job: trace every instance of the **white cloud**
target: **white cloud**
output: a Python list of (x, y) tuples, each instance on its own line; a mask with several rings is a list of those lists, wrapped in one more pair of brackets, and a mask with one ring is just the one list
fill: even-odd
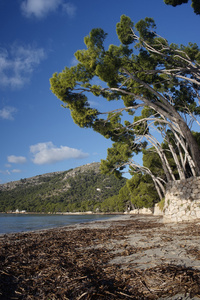
[(7, 157), (8, 162), (11, 163), (17, 163), (22, 164), (27, 162), (25, 161), (27, 161), (25, 157), (21, 156), (20, 156), (11, 155)]
[(33, 159), (32, 161), (36, 164), (42, 165), (43, 164), (50, 164), (55, 163), (59, 161), (70, 159), (79, 159), (87, 157), (89, 155), (86, 153), (84, 153), (80, 150), (72, 148), (65, 146), (56, 147), (52, 142), (48, 142), (46, 143), (39, 143), (35, 145), (30, 146), (30, 151), (33, 155)]
[(72, 4), (68, 2), (67, 3), (63, 0), (23, 0), (21, 7), (22, 13), (27, 17), (35, 16), (37, 18), (42, 18), (44, 17), (51, 12), (55, 11), (60, 7), (62, 7), (65, 12), (70, 16), (74, 16), (76, 9), (76, 7)]
[(30, 46), (13, 45), (9, 51), (3, 48), (0, 48), (0, 79), (1, 77), (0, 83), (2, 86), (19, 87), (23, 86), (29, 79), (36, 66), (40, 64), (41, 60), (45, 59), (45, 51), (41, 48), (34, 48)]
[[(0, 174), (9, 175), (11, 175), (11, 173), (21, 173), (22, 171), (18, 169), (14, 169), (10, 170), (6, 169), (8, 170), (0, 170)], [(0, 181), (1, 183), (1, 179)]]
[(11, 168), (12, 165), (10, 164), (5, 164), (6, 169), (7, 168)]
[(9, 170), (0, 170), (0, 173), (4, 174), (9, 175), (11, 174)]
[(68, 16), (73, 17), (74, 17), (76, 13), (76, 9), (77, 9), (73, 4), (68, 2), (69, 3), (64, 3), (62, 4), (63, 10), (67, 12)]
[(14, 169), (10, 171), (13, 173), (21, 173), (21, 170), (17, 169)]
[(26, 17), (31, 17), (29, 16), (33, 15), (38, 18), (41, 18), (50, 12), (56, 10), (60, 4), (61, 4), (62, 0), (26, 0), (22, 2), (21, 7), (22, 11)]
[(0, 118), (3, 119), (10, 120), (14, 120), (13, 114), (17, 112), (17, 109), (13, 107), (7, 106), (0, 110)]

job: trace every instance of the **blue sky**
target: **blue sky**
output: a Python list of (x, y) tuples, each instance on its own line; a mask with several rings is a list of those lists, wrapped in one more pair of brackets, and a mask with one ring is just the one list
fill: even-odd
[[(3, 183), (50, 172), (67, 170), (87, 163), (96, 162), (106, 158), (107, 148), (111, 146), (111, 142), (89, 129), (82, 129), (73, 123), (69, 111), (61, 107), (61, 102), (54, 96), (50, 90), (49, 80), (54, 72), (61, 72), (65, 66), (71, 67), (74, 63), (74, 53), (79, 49), (85, 48), (83, 38), (88, 35), (92, 28), (101, 27), (108, 33), (107, 43), (118, 43), (115, 27), (122, 14), (126, 14), (135, 22), (146, 17), (153, 17), (157, 25), (157, 32), (171, 42), (186, 44), (190, 41), (195, 42), (200, 46), (200, 37), (199, 33), (200, 17), (195, 15), (189, 3), (175, 8), (165, 5), (162, 0), (125, 0), (124, 2), (113, 0), (90, 1), (66, 0), (0, 0), (0, 26), (1, 30), (0, 49), (0, 124), (1, 128), (0, 135), (1, 144), (0, 151), (0, 183)], [(103, 110), (102, 104), (98, 104), (98, 109)], [(98, 100), (93, 97), (90, 101), (97, 102)]]

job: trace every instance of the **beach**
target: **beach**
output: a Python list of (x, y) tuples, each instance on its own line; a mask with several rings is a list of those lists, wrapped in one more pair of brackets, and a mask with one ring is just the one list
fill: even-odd
[(107, 220), (84, 223), (52, 229), (4, 235), (0, 235), (0, 299), (78, 299), (180, 299), (200, 299), (200, 221), (187, 222), (178, 224), (163, 224), (162, 217), (149, 215), (122, 215)]

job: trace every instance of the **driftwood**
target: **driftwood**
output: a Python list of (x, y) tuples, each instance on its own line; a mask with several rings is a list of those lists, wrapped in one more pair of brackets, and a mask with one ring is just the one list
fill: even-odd
[[(47, 300), (62, 299), (74, 299), (78, 300), (93, 299), (158, 299), (165, 296), (171, 296), (179, 294), (186, 295), (189, 297), (200, 296), (200, 271), (196, 269), (188, 268), (184, 266), (164, 263), (152, 268), (143, 269), (135, 268), (134, 264), (128, 264), (125, 269), (123, 264), (114, 264), (110, 263), (116, 256), (127, 257), (135, 253), (141, 254), (144, 249), (141, 247), (136, 248), (130, 245), (127, 238), (130, 233), (148, 231), (150, 236), (152, 230), (159, 227), (161, 231), (164, 225), (162, 223), (139, 221), (131, 218), (127, 221), (111, 221), (111, 226), (103, 228), (103, 222), (101, 228), (96, 228), (88, 226), (81, 226), (75, 229), (73, 227), (61, 228), (35, 232), (13, 234), (0, 236), (0, 299), (43, 299)], [(200, 234), (200, 226), (188, 224), (188, 232), (197, 236)], [(200, 252), (198, 248), (188, 248), (187, 251), (197, 259), (200, 259)], [(153, 247), (149, 245), (149, 250)]]

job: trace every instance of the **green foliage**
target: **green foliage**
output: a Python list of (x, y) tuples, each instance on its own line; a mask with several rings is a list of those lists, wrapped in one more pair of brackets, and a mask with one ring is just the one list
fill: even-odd
[(122, 178), (121, 180), (116, 179), (114, 175), (104, 175), (91, 168), (84, 171), (77, 171), (75, 175), (71, 175), (70, 171), (62, 172), (53, 176), (49, 175), (44, 177), (40, 176), (37, 183), (32, 184), (28, 179), (14, 188), (6, 191), (2, 190), (0, 192), (0, 211), (2, 212), (20, 210), (25, 210), (28, 212), (72, 212), (77, 211), (84, 212), (90, 210), (94, 212), (96, 208), (101, 209), (101, 203), (107, 198), (118, 194), (119, 190), (125, 184), (126, 179)]
[[(110, 118), (106, 121), (102, 118), (102, 114), (96, 109), (90, 107), (87, 97), (87, 91), (98, 97), (102, 96), (109, 101), (122, 99), (125, 106), (132, 105), (137, 105), (136, 100), (137, 96), (145, 97), (150, 101), (155, 101), (155, 95), (141, 83), (141, 80), (153, 86), (156, 91), (170, 93), (175, 105), (176, 109), (186, 113), (188, 108), (195, 112), (196, 108), (192, 90), (184, 87), (172, 76), (150, 72), (148, 74), (143, 70), (156, 70), (164, 68), (169, 69), (179, 67), (184, 67), (183, 62), (173, 50), (178, 52), (180, 57), (186, 57), (187, 54), (191, 59), (200, 60), (200, 54), (199, 49), (196, 44), (190, 44), (187, 46), (169, 45), (166, 40), (156, 36), (154, 31), (156, 27), (154, 20), (150, 17), (139, 21), (135, 26), (135, 30), (139, 31), (139, 44), (133, 30), (133, 23), (129, 17), (122, 15), (120, 21), (116, 26), (119, 39), (122, 44), (118, 46), (110, 45), (107, 51), (104, 47), (104, 41), (107, 35), (102, 29), (98, 28), (92, 30), (89, 35), (85, 37), (84, 41), (87, 49), (79, 50), (74, 54), (80, 63), (70, 68), (66, 68), (60, 73), (55, 73), (50, 80), (51, 88), (52, 92), (65, 104), (64, 107), (70, 109), (72, 117), (75, 123), (81, 127), (90, 127), (107, 138), (116, 137), (115, 129), (119, 122), (113, 123)], [(151, 53), (144, 48), (144, 41), (149, 43), (157, 50), (163, 52), (162, 55), (158, 55), (155, 51)], [(113, 90), (92, 84), (92, 80), (97, 77)], [(124, 86), (125, 75), (124, 70), (137, 75), (127, 80)], [(131, 43), (135, 43), (135, 47), (139, 49), (138, 55), (133, 55), (133, 47), (127, 46)], [(124, 89), (117, 90), (122, 83)], [(128, 113), (132, 114), (133, 112), (130, 108)], [(185, 105), (180, 105), (183, 100)], [(162, 49), (165, 44), (165, 50)]]
[(153, 147), (147, 150), (143, 150), (143, 164), (146, 168), (150, 169), (152, 173), (164, 179), (165, 177), (165, 175), (162, 167), (162, 163), (159, 156), (156, 152), (154, 148)]
[(150, 176), (148, 175), (144, 175), (135, 173), (132, 178), (128, 180), (126, 184), (130, 193), (131, 199), (131, 201), (135, 208), (140, 208), (147, 207), (145, 208), (153, 207), (159, 200), (159, 198), (156, 191), (153, 183)]
[(144, 40), (148, 41), (152, 40), (155, 36), (155, 32), (156, 26), (154, 20), (151, 18), (146, 17), (144, 20), (141, 20), (136, 24), (136, 28), (140, 34), (140, 38)]
[(122, 15), (119, 23), (117, 23), (116, 29), (118, 37), (122, 44), (127, 45), (132, 43), (135, 39), (133, 33), (131, 29), (132, 29), (134, 24), (128, 16)]
[[(165, 3), (169, 5), (171, 5), (175, 7), (175, 6), (180, 5), (184, 3), (188, 3), (188, 0), (164, 0)], [(191, 6), (194, 10), (194, 13), (198, 15), (199, 13), (200, 15), (200, 1), (198, 0), (192, 0), (192, 2)]]
[[(60, 73), (55, 73), (50, 80), (52, 92), (64, 103), (64, 107), (70, 110), (73, 121), (81, 127), (91, 128), (113, 142), (112, 147), (108, 149), (107, 159), (101, 161), (101, 170), (104, 174), (111, 173), (119, 177), (126, 166), (132, 164), (133, 155), (143, 151), (143, 162), (145, 167), (152, 171), (153, 176), (158, 176), (160, 181), (157, 186), (164, 195), (163, 179), (167, 181), (173, 180), (183, 175), (200, 174), (200, 149), (193, 137), (186, 120), (189, 113), (200, 115), (200, 108), (196, 100), (200, 89), (199, 79), (198, 75), (200, 58), (200, 51), (197, 45), (190, 43), (186, 46), (173, 44), (169, 44), (167, 40), (158, 36), (155, 32), (156, 26), (153, 18), (146, 18), (134, 24), (128, 16), (122, 15), (119, 23), (117, 23), (116, 29), (121, 45), (111, 45), (106, 49), (104, 44), (107, 34), (100, 28), (93, 29), (84, 40), (86, 48), (75, 53), (78, 64), (70, 68), (66, 68)], [(130, 194), (126, 191), (136, 207), (150, 207), (158, 198), (149, 175), (136, 174), (127, 186)], [(90, 94), (113, 102), (112, 110), (103, 112), (91, 107), (88, 98)], [(166, 1), (167, 4), (175, 5), (183, 3), (183, 1)], [(179, 157), (189, 157), (187, 166)], [(158, 140), (167, 138), (171, 143), (163, 142), (161, 146)], [(80, 209), (91, 206), (86, 201)], [(177, 167), (182, 168), (184, 172), (177, 174)], [(111, 208), (114, 201), (112, 197), (108, 201)], [(156, 147), (147, 150), (148, 143)], [(189, 159), (194, 162), (194, 173)], [(100, 85), (93, 84), (98, 78)], [(177, 142), (180, 136), (183, 144)], [(134, 171), (138, 171), (138, 167), (134, 167)], [(121, 199), (119, 195), (115, 202)], [(172, 128), (176, 133), (171, 134)], [(188, 155), (185, 153), (188, 146)], [(68, 206), (73, 209), (72, 203)], [(181, 164), (177, 159), (178, 154)], [(161, 135), (157, 138), (158, 132)]]
[[(76, 85), (76, 80), (79, 75), (87, 73), (87, 72), (84, 68), (84, 72), (80, 72), (80, 66), (77, 66), (77, 68), (73, 67), (71, 69), (65, 68), (62, 73), (57, 74), (56, 72), (50, 80), (51, 81), (52, 91), (59, 99), (65, 103), (64, 107), (70, 109), (72, 117), (75, 123), (81, 127), (91, 127), (91, 125), (95, 119), (97, 114), (97, 110), (89, 108), (89, 104), (85, 95), (79, 94), (75, 94), (71, 92)], [(85, 80), (83, 77), (82, 79), (84, 82)]]
[(191, 5), (193, 8), (195, 13), (198, 15), (200, 14), (200, 4), (199, 0), (192, 0), (192, 4)]
[[(115, 174), (117, 178), (121, 176), (121, 171), (124, 169), (123, 164), (123, 163), (127, 162), (130, 157), (132, 157), (132, 152), (130, 146), (125, 143), (121, 143), (117, 142), (119, 143), (113, 143), (113, 147), (112, 148), (108, 148), (107, 153), (108, 153), (107, 158), (106, 160), (101, 160), (101, 171), (105, 174), (110, 172)], [(117, 169), (116, 165), (117, 163), (119, 167)]]
[(104, 212), (108, 213), (109, 212), (124, 212), (126, 207), (125, 202), (122, 198), (121, 200), (118, 195), (113, 196), (109, 197), (102, 202), (100, 206), (101, 211)]
[(169, 5), (171, 5), (175, 7), (175, 6), (180, 5), (184, 3), (188, 3), (188, 0), (164, 0), (165, 3)]
[(128, 188), (127, 184), (125, 184), (119, 191), (119, 193), (120, 194), (109, 197), (102, 202), (101, 205), (101, 211), (106, 212), (124, 212), (126, 209), (127, 204), (130, 203), (131, 199), (131, 194)]
[(124, 201), (124, 204), (129, 203), (131, 200), (131, 194), (127, 184), (126, 184), (120, 189), (119, 193), (118, 198), (119, 196), (119, 200)]
[(163, 211), (165, 203), (165, 198), (163, 198), (159, 203), (158, 201), (158, 206), (161, 211)]

